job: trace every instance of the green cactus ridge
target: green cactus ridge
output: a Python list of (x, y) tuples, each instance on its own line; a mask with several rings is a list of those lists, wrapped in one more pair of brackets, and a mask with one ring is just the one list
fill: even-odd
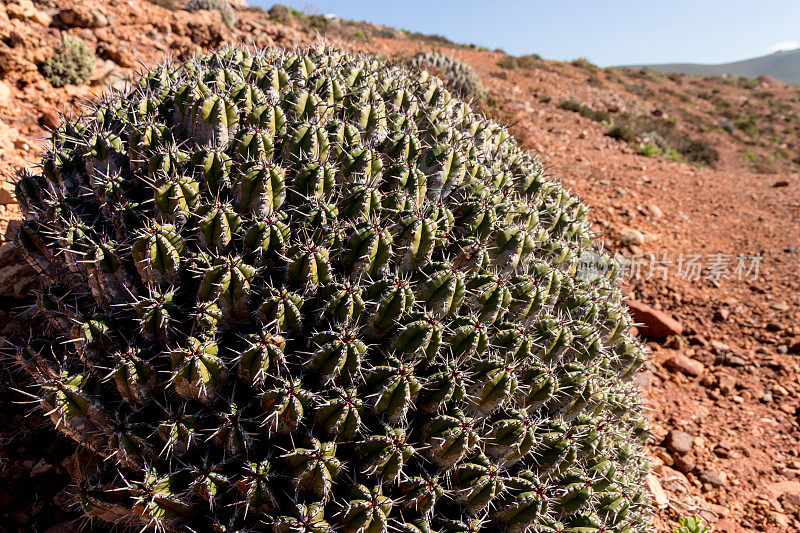
[(480, 100), (486, 96), (487, 92), (478, 74), (468, 63), (438, 51), (426, 51), (418, 54), (413, 57), (410, 63), (412, 67), (420, 69), (430, 69), (433, 73), (443, 76), (451, 89), (455, 92), (458, 97), (473, 100)]
[(21, 174), (16, 193), (26, 216), (16, 242), (41, 277), (37, 334), (18, 343), (17, 358), (38, 386), (41, 407), (59, 430), (102, 459), (100, 471), (76, 480), (78, 501), (87, 516), (146, 530), (320, 532), (449, 531), (650, 532), (643, 478), (649, 469), (640, 444), (648, 435), (637, 388), (628, 379), (644, 361), (643, 349), (631, 335), (612, 259), (597, 252), (598, 275), (582, 276), (581, 262), (594, 243), (585, 207), (547, 175), (537, 159), (521, 149), (505, 128), (475, 112), (429, 74), (321, 45), (293, 51), (228, 48), (194, 57), (183, 65), (163, 64), (146, 73), (128, 93), (104, 96), (87, 115), (59, 127), (37, 173)]

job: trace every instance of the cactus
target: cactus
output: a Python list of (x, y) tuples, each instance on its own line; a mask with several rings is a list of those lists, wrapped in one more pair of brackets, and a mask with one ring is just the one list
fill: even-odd
[(94, 73), (95, 63), (95, 53), (86, 45), (84, 41), (65, 32), (62, 36), (62, 43), (52, 56), (42, 63), (40, 70), (53, 87), (62, 87), (68, 84), (75, 85), (81, 85)]
[[(478, 531), (649, 531), (643, 481), (647, 468), (640, 443), (648, 436), (638, 391), (628, 379), (643, 362), (643, 348), (631, 337), (612, 259), (593, 251), (586, 207), (547, 176), (536, 158), (522, 150), (504, 127), (474, 112), (432, 75), (322, 46), (293, 51), (227, 49), (194, 57), (181, 67), (166, 63), (145, 74), (128, 93), (105, 96), (85, 116), (60, 126), (37, 174), (21, 174), (16, 193), (26, 215), (16, 241), (41, 278), (36, 335), (18, 343), (17, 360), (33, 378), (41, 407), (59, 430), (102, 459), (100, 472), (77, 481), (77, 498), (87, 516), (146, 529), (173, 531)], [(589, 276), (582, 265), (588, 253), (597, 269)]]
[(478, 74), (469, 64), (440, 52), (433, 52), (429, 51), (419, 53), (411, 60), (410, 65), (415, 68), (432, 70), (434, 74), (442, 75), (448, 82), (448, 86), (461, 98), (478, 100), (483, 98), (488, 94)]
[(237, 17), (233, 8), (228, 0), (190, 0), (186, 6), (186, 10), (192, 12), (200, 10), (215, 10), (220, 13), (223, 23), (230, 29), (235, 28), (237, 21)]

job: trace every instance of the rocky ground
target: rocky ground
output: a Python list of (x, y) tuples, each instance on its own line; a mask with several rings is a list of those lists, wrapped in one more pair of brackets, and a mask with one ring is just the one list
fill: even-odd
[[(440, 48), (474, 66), (492, 95), (478, 106), (509, 123), (528, 148), (540, 154), (555, 174), (594, 209), (594, 219), (604, 247), (621, 253), (633, 310), (653, 355), (638, 380), (647, 398), (653, 429), (651, 487), (658, 510), (656, 522), (659, 531), (670, 531), (679, 516), (698, 513), (720, 532), (800, 530), (800, 262), (800, 136), (800, 89), (774, 80), (706, 79), (597, 69), (587, 62), (559, 63), (534, 58), (511, 63), (506, 55), (360, 23), (312, 18), (272, 20), (260, 10), (239, 10), (239, 26), (229, 31), (216, 11), (190, 13), (144, 1), (0, 0), (0, 244), (0, 335), (9, 335), (23, 326), (15, 318), (30, 294), (32, 278), (9, 243), (19, 212), (12, 195), (15, 170), (32, 166), (42, 151), (48, 131), (60, 123), (60, 114), (80, 113), (80, 103), (110, 87), (122, 87), (137, 68), (171, 57), (180, 60), (201, 49), (239, 41), (260, 46), (292, 46), (315, 40), (321, 32), (333, 43), (402, 60), (423, 49)], [(76, 462), (71, 445), (55, 436), (24, 402), (10, 373), (1, 382), (13, 384), (0, 392), (0, 532), (71, 531), (75, 515), (62, 488)], [(594, 110), (669, 122), (676, 135), (701, 140), (720, 154), (714, 168), (642, 155), (640, 145), (660, 140), (644, 134), (630, 144), (607, 136), (609, 126), (559, 106), (571, 98)], [(99, 55), (94, 76), (84, 85), (53, 89), (36, 67), (54, 51), (64, 30), (84, 39)]]

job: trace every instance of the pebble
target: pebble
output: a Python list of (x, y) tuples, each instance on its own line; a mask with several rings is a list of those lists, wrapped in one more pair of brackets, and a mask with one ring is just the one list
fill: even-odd
[(642, 324), (639, 330), (642, 335), (646, 337), (659, 338), (666, 338), (672, 335), (680, 335), (684, 330), (683, 325), (665, 312), (655, 309), (644, 303), (634, 300), (627, 300), (626, 304), (635, 322)]
[(724, 353), (717, 358), (718, 363), (726, 366), (735, 367), (742, 367), (748, 364), (744, 358), (740, 356), (728, 353)]
[(767, 516), (772, 523), (779, 527), (783, 529), (788, 532), (791, 524), (789, 517), (783, 514), (776, 511), (768, 511)]
[(649, 473), (645, 479), (646, 484), (653, 497), (653, 503), (659, 508), (666, 508), (668, 504), (668, 499), (657, 477), (653, 473)]
[(645, 240), (643, 233), (637, 230), (628, 228), (622, 231), (620, 241), (623, 245), (632, 245), (637, 246), (643, 244)]
[(732, 394), (736, 389), (736, 385), (737, 383), (736, 378), (728, 374), (722, 373), (717, 374), (718, 384), (718, 388), (721, 394), (727, 396)]
[(771, 321), (767, 323), (765, 327), (766, 331), (773, 332), (778, 332), (782, 331), (784, 327), (781, 323), (775, 321)]
[(695, 334), (688, 337), (687, 340), (690, 345), (703, 347), (705, 348), (709, 346), (707, 339), (703, 335), (699, 334)]
[(8, 104), (11, 98), (11, 92), (10, 88), (4, 81), (0, 80), (0, 105)]
[(670, 430), (667, 434), (663, 442), (663, 445), (672, 452), (681, 456), (685, 455), (690, 452), (694, 444), (694, 440), (688, 433), (678, 430)]
[(691, 376), (700, 376), (705, 369), (704, 365), (700, 362), (683, 355), (679, 354), (665, 361), (664, 365), (669, 368)]
[(722, 476), (718, 473), (712, 470), (705, 470), (701, 472), (699, 478), (703, 483), (707, 483), (715, 487), (721, 487), (726, 485), (726, 483)]
[(711, 347), (716, 353), (726, 352), (730, 351), (730, 346), (722, 341), (713, 340), (709, 342)]
[(652, 215), (654, 219), (661, 219), (664, 215), (663, 211), (662, 210), (658, 205), (654, 204), (649, 204), (648, 208)]
[(730, 310), (722, 308), (724, 309), (719, 309), (715, 312), (713, 316), (713, 320), (716, 322), (723, 322), (727, 320), (730, 314)]

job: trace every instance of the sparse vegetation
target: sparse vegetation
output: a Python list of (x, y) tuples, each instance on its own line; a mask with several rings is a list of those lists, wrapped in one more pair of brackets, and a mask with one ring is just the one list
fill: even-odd
[(62, 43), (55, 53), (39, 67), (44, 76), (53, 87), (62, 87), (66, 85), (81, 85), (94, 73), (95, 63), (95, 53), (83, 40), (64, 32), (62, 36)]
[(595, 74), (592, 74), (587, 80), (587, 84), (591, 86), (600, 89), (604, 89), (605, 85), (601, 78), (599, 77)]
[(615, 139), (623, 141), (627, 143), (632, 143), (636, 140), (637, 136), (635, 131), (629, 127), (625, 125), (620, 124), (612, 126), (610, 130), (605, 134), (608, 136)]
[(537, 54), (530, 54), (517, 57), (508, 55), (504, 56), (498, 63), (499, 67), (511, 70), (518, 69), (530, 70), (541, 67), (543, 63), (542, 57)]
[(673, 528), (673, 533), (706, 533), (710, 531), (709, 527), (705, 523), (701, 518), (695, 515), (692, 515), (687, 517), (681, 517), (679, 520), (680, 526), (674, 529)]
[(663, 154), (663, 150), (657, 146), (653, 144), (647, 143), (649, 144), (638, 144), (633, 147), (642, 155), (649, 157)]
[(604, 111), (596, 110), (582, 104), (576, 100), (571, 99), (561, 101), (558, 107), (565, 110), (575, 112), (585, 117), (597, 122), (602, 122), (610, 120), (610, 114)]
[(735, 120), (734, 124), (736, 127), (747, 135), (753, 138), (759, 138), (760, 132), (757, 126), (751, 117), (746, 116), (742, 116), (736, 120)]
[(588, 70), (594, 71), (600, 69), (595, 64), (591, 63), (588, 59), (584, 58), (578, 58), (571, 61), (570, 64), (576, 67)]
[[(675, 161), (684, 161), (706, 165), (713, 166), (719, 158), (718, 152), (702, 139), (687, 139), (685, 135), (675, 131), (675, 120), (667, 120), (646, 116), (616, 113), (610, 113), (593, 109), (573, 99), (560, 101), (559, 108), (574, 112), (597, 122), (607, 123), (612, 125), (606, 135), (633, 145), (635, 149), (644, 155), (651, 156), (662, 154)], [(658, 143), (650, 142), (635, 144), (640, 137), (647, 137), (658, 139)]]

